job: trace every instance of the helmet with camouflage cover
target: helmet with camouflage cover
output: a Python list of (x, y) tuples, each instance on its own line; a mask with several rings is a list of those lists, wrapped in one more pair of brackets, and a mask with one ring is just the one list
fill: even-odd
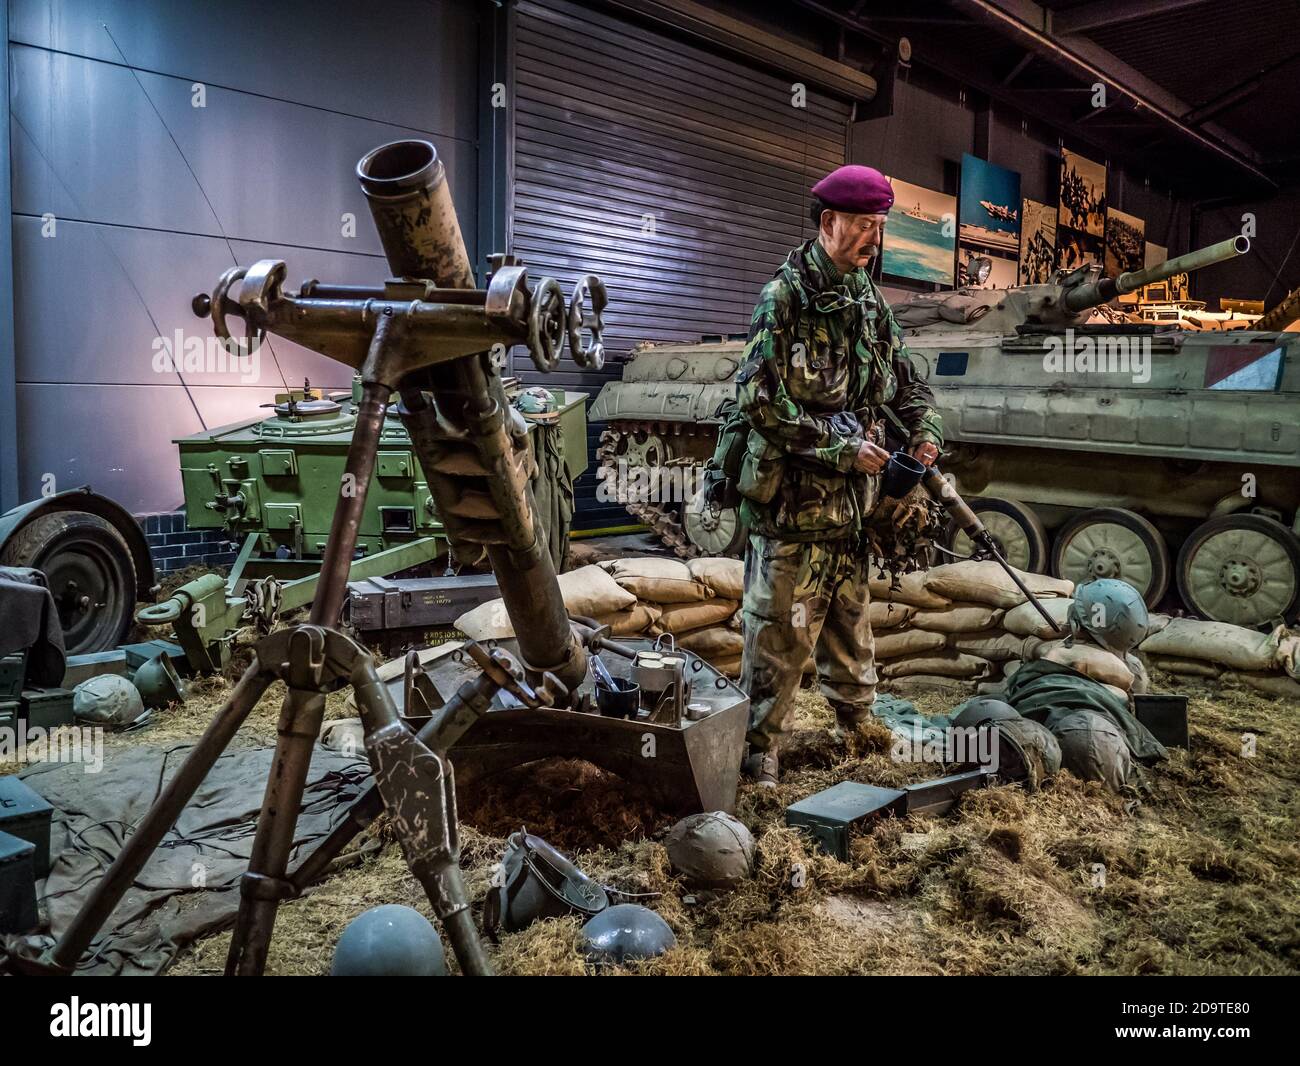
[(1140, 593), (1131, 585), (1121, 580), (1107, 578), (1090, 581), (1077, 587), (1067, 618), (1072, 638), (1077, 638), (1085, 632), (1100, 646), (1122, 657), (1146, 637), (1149, 621), (1148, 611)]
[(715, 889), (733, 888), (752, 874), (755, 846), (751, 833), (743, 823), (725, 812), (717, 811), (690, 815), (675, 824), (669, 832), (665, 844), (672, 867), (693, 886)]
[(1063, 766), (1081, 779), (1103, 781), (1112, 791), (1119, 792), (1135, 779), (1136, 771), (1132, 755), (1123, 734), (1116, 725), (1103, 715), (1088, 711), (1076, 711), (1053, 723), (1052, 730), (1058, 741)]

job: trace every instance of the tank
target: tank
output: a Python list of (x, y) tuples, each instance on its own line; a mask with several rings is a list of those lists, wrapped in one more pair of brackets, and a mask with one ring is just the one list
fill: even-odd
[[(1015, 566), (1075, 580), (1109, 576), (1134, 584), (1150, 606), (1179, 607), (1211, 619), (1253, 626), (1295, 619), (1300, 597), (1300, 334), (1273, 330), (1187, 331), (1174, 324), (1089, 322), (1095, 308), (1142, 286), (1243, 254), (1250, 244), (1241, 236), (1143, 270), (1106, 279), (1095, 266), (1060, 273), (1048, 283), (1001, 289), (964, 289), (918, 294), (893, 306), (915, 364), (934, 389), (947, 437), (944, 467)], [(635, 351), (622, 382), (605, 386), (589, 417), (608, 420), (600, 451), (601, 465), (664, 456), (668, 462), (703, 461), (712, 452), (722, 400), (729, 399), (743, 344), (716, 339), (697, 345), (663, 345)], [(732, 535), (737, 517), (686, 504), (653, 528), (682, 555), (740, 549), (744, 537)], [(944, 550), (964, 557), (972, 546), (954, 529)]]
[[(177, 439), (188, 529), (225, 529), (233, 541), (244, 541), (250, 533), (259, 534), (257, 552), (305, 560), (320, 559), (329, 532), (336, 494), (328, 488), (339, 484), (354, 428), (360, 391), (359, 379), (352, 392), (327, 395), (310, 387), (277, 396), (271, 414)], [(375, 475), (368, 493), (356, 544), (363, 554), (370, 555), (422, 537), (440, 536), (442, 531), (425, 476), (394, 405), (389, 406), (381, 432)], [(559, 422), (567, 470), (575, 481), (588, 467), (583, 394), (550, 389), (555, 411), (525, 418), (532, 443), (539, 422)]]

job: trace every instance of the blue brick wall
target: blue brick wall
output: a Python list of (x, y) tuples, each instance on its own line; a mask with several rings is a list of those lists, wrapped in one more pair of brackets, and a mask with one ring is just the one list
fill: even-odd
[(184, 511), (177, 511), (136, 516), (144, 532), (155, 567), (160, 575), (196, 565), (211, 567), (232, 565), (238, 552), (221, 529), (187, 530)]

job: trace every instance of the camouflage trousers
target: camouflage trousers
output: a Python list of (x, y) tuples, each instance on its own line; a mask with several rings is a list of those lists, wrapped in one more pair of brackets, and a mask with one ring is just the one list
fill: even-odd
[(745, 559), (745, 587), (743, 603), (744, 642), (740, 685), (751, 697), (749, 742), (753, 751), (778, 747), (791, 731), (795, 709), (795, 697), (807, 661), (814, 656), (821, 691), (839, 715), (859, 720), (867, 715), (875, 697), (874, 642), (869, 619), (868, 560), (845, 542), (792, 542), (751, 534)]

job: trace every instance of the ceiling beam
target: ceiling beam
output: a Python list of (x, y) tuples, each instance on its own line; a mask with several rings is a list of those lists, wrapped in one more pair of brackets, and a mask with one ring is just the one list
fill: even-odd
[(1191, 107), (1093, 42), (1077, 37), (1059, 39), (1052, 33), (1052, 13), (1031, 0), (951, 0), (954, 7), (969, 14), (1024, 46), (1036, 49), (1042, 56), (1086, 81), (1098, 82), (1159, 119), (1167, 126), (1211, 151), (1270, 189), (1277, 189), (1278, 183), (1260, 168), (1261, 159), (1255, 150), (1225, 130), (1211, 124), (1192, 126), (1181, 118)]
[(1010, 86), (1013, 81), (1030, 66), (1036, 57), (1035, 51), (1030, 50), (1026, 50), (1020, 59), (1001, 80), (1002, 86)]
[[(1059, 36), (1082, 33), (1104, 26), (1129, 22), (1205, 4), (1210, 0), (1094, 0), (1094, 2), (1052, 14), (1052, 31)], [(1225, 17), (1231, 16), (1225, 10)]]

